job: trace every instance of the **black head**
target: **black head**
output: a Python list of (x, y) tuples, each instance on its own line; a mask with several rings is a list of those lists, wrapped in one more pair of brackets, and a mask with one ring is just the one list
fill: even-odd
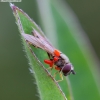
[(73, 67), (71, 63), (69, 63), (65, 65), (62, 69), (63, 75), (66, 76), (70, 74), (70, 73), (75, 74)]

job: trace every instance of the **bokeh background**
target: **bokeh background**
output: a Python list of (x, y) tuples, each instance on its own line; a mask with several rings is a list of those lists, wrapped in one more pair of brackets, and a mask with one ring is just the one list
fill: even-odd
[[(29, 71), (29, 66), (27, 62), (28, 62), (23, 51), (23, 47), (21, 43), (19, 32), (16, 24), (15, 23), (15, 19), (13, 15), (12, 16), (12, 11), (10, 7), (9, 8), (9, 3), (4, 3), (0, 2), (0, 100), (34, 100), (38, 100), (38, 96), (36, 93), (36, 87), (33, 76), (31, 74)], [(99, 60), (100, 58), (100, 41), (99, 43), (100, 37), (100, 0), (66, 0), (66, 1), (70, 6), (78, 18), (80, 23), (87, 35), (95, 51), (98, 58)], [(13, 3), (17, 6), (22, 9), (39, 25), (40, 25), (40, 21), (39, 16), (38, 9), (37, 5), (36, 0), (32, 0), (28, 1), (22, 0), (22, 2), (20, 3)]]

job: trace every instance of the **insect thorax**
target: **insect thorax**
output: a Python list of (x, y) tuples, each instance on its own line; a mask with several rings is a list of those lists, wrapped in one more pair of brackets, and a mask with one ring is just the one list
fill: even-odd
[(56, 66), (61, 68), (64, 67), (68, 62), (69, 64), (69, 60), (67, 56), (61, 53), (59, 60), (56, 62), (55, 63)]
[(61, 68), (65, 65), (65, 61), (64, 60), (60, 58), (56, 63), (55, 61), (55, 65), (60, 68)]
[(69, 59), (65, 54), (62, 53), (60, 54), (61, 58), (66, 62), (64, 63), (69, 63), (70, 62)]

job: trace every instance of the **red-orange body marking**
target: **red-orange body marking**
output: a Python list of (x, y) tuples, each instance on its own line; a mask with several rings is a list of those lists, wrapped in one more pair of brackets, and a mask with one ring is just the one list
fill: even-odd
[[(53, 67), (54, 63), (59, 60), (60, 52), (57, 50), (55, 50), (54, 53), (55, 57), (54, 55), (53, 59), (48, 60), (44, 60), (44, 61), (47, 65), (48, 63), (50, 67)], [(55, 68), (56, 70), (60, 70), (62, 69), (56, 66)]]

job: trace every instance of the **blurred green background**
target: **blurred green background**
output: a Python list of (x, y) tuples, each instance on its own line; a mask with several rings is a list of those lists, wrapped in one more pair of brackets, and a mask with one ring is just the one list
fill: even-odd
[[(23, 46), (22, 46), (20, 37), (18, 29), (16, 24), (15, 23), (15, 19), (13, 15), (12, 16), (12, 11), (10, 7), (9, 8), (9, 3), (4, 3), (0, 2), (0, 80), (0, 100), (34, 100), (38, 100), (38, 96), (36, 93), (35, 83), (33, 77), (29, 71), (29, 66), (27, 62), (28, 62), (23, 51)], [(99, 29), (100, 23), (100, 1), (98, 0), (86, 0), (88, 1), (82, 0), (66, 0), (66, 1), (70, 6), (75, 13), (78, 18), (90, 41), (99, 59), (100, 59), (100, 41), (99, 43), (100, 37), (100, 27)], [(17, 6), (22, 9), (39, 25), (40, 25), (39, 13), (38, 12), (37, 4), (35, 0), (32, 0), (28, 1), (22, 0), (22, 2), (20, 3), (13, 3)]]

